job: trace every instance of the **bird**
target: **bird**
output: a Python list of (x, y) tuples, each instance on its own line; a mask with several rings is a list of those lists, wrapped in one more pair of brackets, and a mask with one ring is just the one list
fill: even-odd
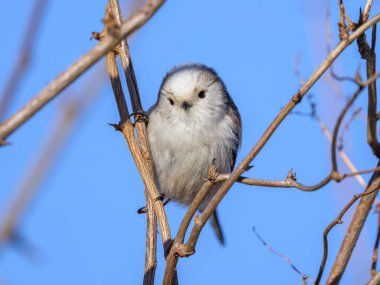
[[(148, 138), (152, 155), (157, 187), (160, 194), (177, 203), (187, 206), (192, 202), (208, 175), (208, 169), (214, 160), (218, 173), (231, 173), (234, 167), (238, 150), (242, 139), (242, 126), (240, 114), (224, 83), (214, 69), (202, 64), (184, 64), (173, 67), (162, 80), (156, 103), (148, 110), (149, 122), (147, 128)], [(220, 243), (224, 245), (225, 241), (216, 210), (210, 218), (211, 224)], [(223, 183), (217, 183), (211, 189), (198, 209), (201, 213)]]

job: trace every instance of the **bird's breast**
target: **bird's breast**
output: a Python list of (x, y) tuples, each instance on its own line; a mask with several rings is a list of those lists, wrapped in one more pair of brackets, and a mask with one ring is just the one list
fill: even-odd
[(177, 120), (168, 122), (159, 117), (151, 116), (148, 128), (149, 139), (152, 152), (157, 180), (160, 192), (165, 194), (169, 198), (180, 203), (186, 204), (190, 203), (197, 193), (204, 181), (207, 177), (208, 169), (213, 159), (216, 159), (217, 164), (219, 171), (229, 171), (228, 150), (225, 139), (222, 134), (218, 131), (218, 126), (212, 128), (205, 127), (205, 124), (199, 124)]

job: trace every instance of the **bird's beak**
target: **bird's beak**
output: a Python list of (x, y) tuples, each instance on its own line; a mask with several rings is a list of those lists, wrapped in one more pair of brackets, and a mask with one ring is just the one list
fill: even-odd
[(192, 108), (192, 104), (188, 103), (190, 102), (184, 101), (181, 105), (181, 106), (184, 110), (188, 110), (191, 106)]

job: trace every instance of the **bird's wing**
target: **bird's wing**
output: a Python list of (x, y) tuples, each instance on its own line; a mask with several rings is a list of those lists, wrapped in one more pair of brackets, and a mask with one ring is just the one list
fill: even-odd
[(231, 150), (231, 171), (233, 170), (236, 160), (238, 150), (242, 140), (242, 124), (240, 114), (237, 108), (233, 102), (233, 101), (229, 104), (230, 108), (228, 110), (228, 114), (232, 120), (234, 125), (234, 129), (233, 131), (236, 138), (236, 139)]

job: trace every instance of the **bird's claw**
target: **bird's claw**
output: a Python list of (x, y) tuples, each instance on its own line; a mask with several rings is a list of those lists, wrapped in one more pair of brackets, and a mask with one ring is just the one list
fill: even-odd
[(149, 122), (149, 116), (147, 112), (143, 111), (136, 111), (138, 112), (134, 112), (129, 115), (129, 117), (130, 117), (134, 116), (135, 120), (135, 122), (133, 124), (134, 127), (137, 122), (145, 122), (147, 125)]

